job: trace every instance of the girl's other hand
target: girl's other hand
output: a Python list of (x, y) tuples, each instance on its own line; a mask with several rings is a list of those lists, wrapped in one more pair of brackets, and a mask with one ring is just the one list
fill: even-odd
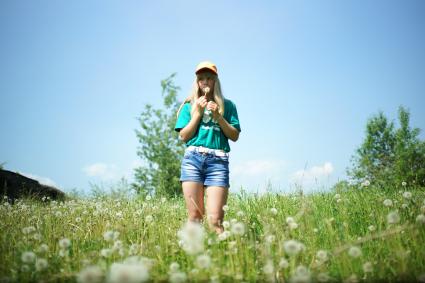
[(218, 104), (217, 104), (213, 101), (209, 101), (207, 104), (207, 110), (210, 110), (212, 112), (213, 118), (214, 120), (218, 120), (219, 116), (220, 116), (219, 112), (219, 108)]

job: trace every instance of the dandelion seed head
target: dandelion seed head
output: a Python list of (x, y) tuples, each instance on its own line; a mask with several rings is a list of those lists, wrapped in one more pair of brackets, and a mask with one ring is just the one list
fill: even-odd
[(362, 252), (360, 248), (356, 246), (351, 246), (353, 247), (350, 247), (348, 251), (348, 255), (351, 257), (356, 258), (360, 257), (362, 254)]
[(176, 262), (172, 262), (170, 265), (169, 269), (171, 270), (169, 271), (173, 273), (179, 271), (180, 267), (180, 265)]
[(182, 249), (188, 254), (193, 255), (202, 252), (204, 249), (204, 235), (205, 233), (203, 227), (199, 223), (188, 221), (178, 232), (178, 237), (180, 241)]
[(62, 249), (68, 249), (71, 245), (71, 241), (67, 238), (63, 238), (59, 240), (59, 247)]
[(283, 258), (281, 258), (279, 262), (279, 267), (283, 269), (287, 269), (285, 268), (289, 267), (289, 263), (287, 259)]
[(270, 244), (273, 243), (276, 237), (273, 235), (267, 235), (265, 238), (266, 242)]
[(233, 225), (232, 224), (231, 231), (233, 234), (241, 236), (245, 234), (245, 226), (242, 222), (238, 222)]
[(23, 252), (21, 256), (21, 259), (23, 263), (28, 263), (28, 264), (32, 263), (36, 260), (36, 256), (34, 252), (30, 251), (25, 251), (27, 252)]
[(186, 281), (187, 279), (187, 275), (183, 272), (174, 272), (170, 274), (169, 279), (170, 283), (181, 283)]
[(317, 259), (322, 262), (324, 262), (328, 260), (328, 252), (324, 250), (319, 250), (316, 254)]
[(406, 199), (411, 199), (412, 197), (412, 193), (408, 191), (406, 191), (403, 193), (403, 197)]
[(154, 220), (152, 215), (148, 215), (145, 217), (145, 221), (148, 223), (152, 223), (153, 221)]
[(99, 283), (103, 282), (103, 277), (104, 275), (102, 269), (98, 266), (88, 266), (80, 271), (77, 275), (77, 282), (80, 283)]
[(273, 261), (271, 260), (267, 260), (266, 264), (262, 267), (264, 268), (262, 269), (264, 274), (268, 275), (272, 275), (274, 272), (274, 268)]
[(324, 272), (322, 272), (318, 274), (317, 277), (317, 281), (320, 282), (328, 282), (330, 280), (330, 276), (326, 273)]
[(407, 209), (408, 208), (408, 204), (407, 203), (403, 203), (401, 207), (403, 209)]
[(416, 218), (416, 222), (419, 224), (425, 225), (425, 215), (423, 214), (419, 214)]
[(287, 224), (294, 223), (295, 222), (294, 218), (289, 216), (289, 217), (286, 218), (286, 222)]
[(147, 281), (149, 278), (149, 273), (147, 267), (140, 263), (113, 263), (110, 268), (107, 283), (138, 283)]
[(390, 212), (387, 216), (387, 222), (390, 224), (395, 224), (399, 222), (400, 221), (400, 217), (397, 211), (394, 211)]
[(197, 255), (196, 262), (196, 266), (201, 269), (206, 269), (210, 267), (211, 263), (211, 259), (209, 255), (203, 254), (198, 256)]
[(104, 248), (106, 249), (102, 249), (100, 252), (100, 255), (105, 258), (109, 258), (112, 254), (112, 250), (107, 248)]
[(228, 211), (229, 210), (229, 206), (227, 205), (225, 205), (222, 207), (223, 211)]
[(369, 227), (368, 225), (368, 230), (372, 232), (376, 230), (375, 226), (371, 225)]
[(297, 266), (293, 275), (292, 276), (289, 281), (292, 283), (304, 283), (311, 282), (311, 275), (309, 270), (304, 266), (300, 265), (301, 266)]
[(406, 186), (407, 184), (407, 182), (403, 181), (402, 184), (402, 186)]
[(35, 263), (35, 267), (37, 271), (41, 271), (45, 270), (48, 266), (48, 263), (46, 259), (42, 258), (37, 258)]
[(364, 272), (367, 273), (371, 273), (373, 270), (373, 266), (371, 262), (365, 262), (362, 267)]
[(270, 209), (270, 213), (273, 215), (277, 215), (278, 214), (278, 210), (277, 209), (273, 207), (273, 208)]
[(236, 215), (239, 217), (243, 217), (244, 216), (244, 212), (242, 211), (238, 211)]
[(228, 221), (223, 221), (222, 225), (224, 229), (225, 228), (226, 229), (230, 227), (230, 222)]
[(40, 253), (44, 253), (48, 252), (49, 248), (47, 244), (41, 244), (38, 249), (39, 254)]
[(385, 199), (383, 202), (384, 206), (389, 207), (391, 207), (393, 204), (392, 200), (388, 199)]
[(149, 201), (153, 198), (149, 195), (147, 195), (145, 199), (147, 201)]
[(283, 247), (285, 252), (290, 256), (294, 256), (304, 250), (304, 245), (301, 243), (295, 240), (288, 240), (283, 243)]
[(298, 228), (298, 224), (295, 222), (290, 222), (288, 225), (290, 229), (290, 230), (294, 230)]

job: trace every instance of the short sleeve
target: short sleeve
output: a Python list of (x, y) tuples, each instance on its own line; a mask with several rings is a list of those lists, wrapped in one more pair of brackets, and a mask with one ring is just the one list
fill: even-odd
[(181, 110), (177, 119), (175, 127), (175, 131), (179, 131), (183, 128), (189, 123), (191, 118), (190, 113), (191, 106), (190, 103), (185, 103), (181, 109)]
[(229, 111), (227, 116), (226, 119), (230, 125), (231, 125), (235, 128), (240, 132), (241, 132), (241, 129), (239, 120), (236, 106), (233, 102), (229, 101), (228, 105), (225, 106), (229, 108), (228, 109)]

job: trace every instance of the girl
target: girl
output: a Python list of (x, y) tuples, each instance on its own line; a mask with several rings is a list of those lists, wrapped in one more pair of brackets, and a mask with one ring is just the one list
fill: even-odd
[(179, 132), (179, 136), (187, 145), (181, 165), (181, 182), (190, 221), (200, 222), (205, 214), (204, 203), (204, 191), (207, 195), (206, 208), (210, 226), (218, 233), (223, 232), (222, 222), (224, 217), (223, 207), (227, 200), (229, 186), (229, 156), (230, 148), (228, 140), (237, 141), (241, 130), (236, 107), (233, 102), (223, 97), (216, 65), (211, 62), (205, 61), (198, 65), (195, 72), (196, 76), (190, 95), (180, 107), (177, 113), (177, 121), (174, 129)]

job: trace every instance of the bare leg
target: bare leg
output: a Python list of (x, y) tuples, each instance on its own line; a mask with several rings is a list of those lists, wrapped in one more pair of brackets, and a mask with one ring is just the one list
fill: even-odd
[(204, 207), (204, 187), (202, 183), (192, 182), (186, 181), (182, 183), (183, 192), (188, 212), (188, 219), (191, 221), (201, 222), (203, 218), (205, 212)]
[(207, 193), (207, 211), (208, 219), (210, 227), (214, 229), (217, 234), (222, 233), (224, 230), (222, 224), (224, 216), (223, 206), (226, 204), (227, 200), (228, 192), (228, 188), (222, 187), (209, 186), (206, 191)]

